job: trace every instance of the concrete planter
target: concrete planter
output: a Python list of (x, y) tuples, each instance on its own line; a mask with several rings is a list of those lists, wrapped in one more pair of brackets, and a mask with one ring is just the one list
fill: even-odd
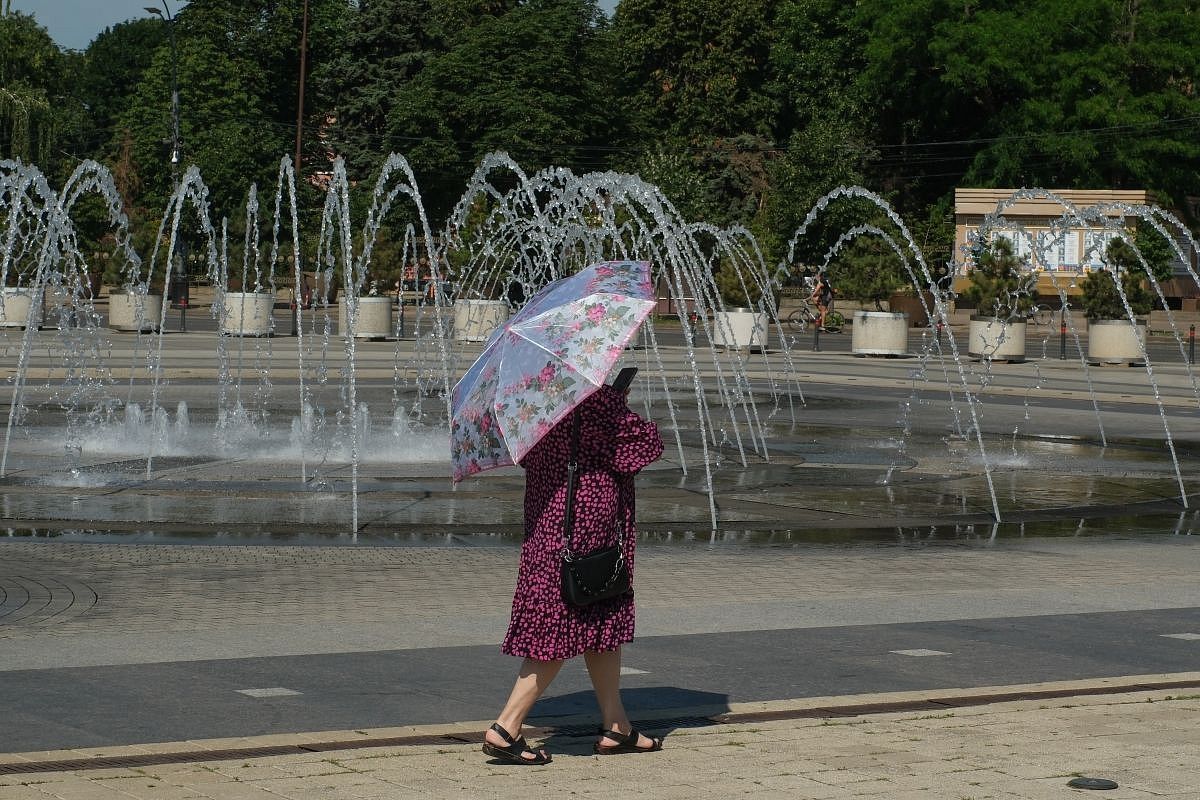
[[(393, 335), (392, 314), (393, 298), (384, 296), (357, 297), (357, 316), (355, 328), (355, 337), (367, 339), (384, 339)], [(349, 330), (348, 300), (344, 299), (339, 304), (339, 312), (338, 323), (340, 332), (345, 335)]]
[(882, 312), (859, 310), (854, 313), (852, 331), (852, 352), (857, 355), (870, 355), (899, 356), (907, 354), (907, 343), (909, 323), (909, 314), (902, 312)]
[(454, 318), (453, 335), (456, 340), (471, 342), (483, 342), (488, 340), (494, 329), (505, 321), (509, 316), (507, 302), (499, 300), (457, 300), (454, 305)]
[(0, 327), (7, 327), (22, 328), (26, 327), (32, 306), (32, 296), (27, 289), (16, 287), (5, 287), (2, 292), (3, 306), (0, 310)]
[(1131, 325), (1128, 319), (1088, 321), (1088, 339), (1087, 360), (1093, 364), (1144, 364), (1144, 348), (1147, 328), (1145, 320), (1138, 320), (1136, 325)]
[(144, 294), (121, 291), (112, 291), (109, 295), (109, 313), (108, 326), (116, 330), (149, 332), (158, 330), (161, 322), (163, 298), (162, 294)]
[(1027, 323), (1022, 321), (1010, 322), (994, 317), (973, 315), (969, 322), (968, 354), (971, 358), (1004, 361), (1023, 361), (1025, 357), (1025, 340)]
[(273, 294), (265, 293), (226, 292), (223, 299), (223, 306), (220, 323), (220, 333), (228, 335), (247, 336), (265, 336), (270, 334), (273, 308), (275, 299)]
[(888, 300), (888, 307), (891, 312), (904, 313), (908, 315), (911, 327), (926, 327), (931, 324), (930, 315), (936, 315), (936, 311), (933, 292), (925, 290), (917, 294), (893, 294)]
[(755, 348), (766, 349), (767, 335), (769, 320), (767, 313), (744, 308), (732, 308), (725, 311), (715, 312), (713, 318), (713, 345), (729, 348)]

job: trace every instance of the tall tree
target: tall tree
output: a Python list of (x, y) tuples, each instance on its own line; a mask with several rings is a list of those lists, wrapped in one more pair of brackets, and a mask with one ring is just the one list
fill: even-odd
[[(771, 53), (771, 89), (780, 106), (777, 136), (784, 148), (772, 166), (771, 228), (779, 239), (786, 242), (819, 197), (839, 185), (864, 184), (868, 165), (877, 158), (875, 114), (858, 81), (864, 66), (863, 47), (866, 39), (856, 20), (854, 6), (837, 0), (786, 0), (780, 4), (776, 18), (776, 36)], [(862, 209), (832, 209), (816, 223), (813, 236), (804, 238), (795, 259), (801, 263), (815, 263), (828, 245), (827, 229), (844, 230), (854, 224), (850, 218)]]
[(145, 17), (117, 24), (102, 31), (89, 45), (84, 54), (83, 72), (76, 79), (77, 90), (87, 103), (89, 115), (89, 134), (84, 146), (86, 152), (94, 155), (107, 142), (118, 142), (123, 138), (117, 128), (118, 120), (130, 103), (145, 71), (149, 67), (156, 52), (167, 44), (167, 31), (160, 19)]
[(447, 50), (431, 59), (422, 71), (395, 93), (385, 146), (408, 154), (420, 172), (428, 201), (443, 209), (457, 197), (481, 157), (491, 150), (505, 150), (529, 170), (551, 165), (593, 164), (584, 158), (587, 147), (605, 143), (612, 123), (598, 50), (604, 40), (605, 19), (593, 0), (531, 0), (518, 3), (446, 2), (439, 22), (446, 28)]
[(879, 111), (880, 135), (890, 157), (879, 164), (881, 181), (909, 192), (915, 202), (929, 202), (964, 179), (972, 184), (1018, 186), (1148, 188), (1169, 195), (1179, 206), (1200, 175), (1200, 144), (1195, 135), (1200, 102), (1196, 89), (1200, 76), (1200, 17), (1192, 0), (1162, 0), (1153, 4), (1112, 0), (1014, 0), (1003, 4), (951, 3), (946, 0), (865, 0), (857, 5), (858, 20), (868, 36), (863, 84)]
[(364, 178), (377, 168), (384, 157), (388, 118), (395, 106), (400, 89), (413, 79), (436, 53), (445, 48), (435, 29), (433, 3), (429, 0), (361, 0), (348, 18), (346, 35), (335, 42), (336, 50), (328, 61), (313, 73), (313, 84), (320, 86), (330, 101), (329, 111), (333, 122), (329, 128), (329, 137), (338, 154), (344, 157), (351, 175)]
[(0, 16), (0, 157), (10, 157), (37, 162), (47, 174), (60, 172), (57, 147), (63, 139), (78, 130), (81, 123), (81, 107), (71, 97), (65, 75), (71, 62), (69, 55), (60, 51), (44, 28), (31, 16), (17, 12)]
[(624, 90), (646, 137), (694, 141), (748, 134), (771, 137), (777, 106), (768, 89), (768, 66), (775, 0), (744, 0), (732, 14), (728, 3), (718, 0), (621, 0), (614, 18)]
[[(193, 0), (178, 13), (176, 36), (183, 166), (197, 164), (209, 185), (219, 213), (230, 215), (254, 180), (263, 188), (274, 185), (280, 157), (293, 152), (297, 109), (302, 0)], [(170, 188), (169, 167), (162, 142), (170, 138), (171, 56), (168, 45), (158, 49), (120, 123), (134, 133), (133, 156), (147, 192), (161, 199)], [(330, 52), (348, 8), (344, 0), (309, 0), (309, 60), (316, 68)], [(323, 114), (324, 100), (319, 96), (306, 103), (314, 116)]]
[[(630, 168), (678, 187), (697, 187), (701, 194), (674, 198), (683, 213), (700, 214), (717, 224), (759, 221), (766, 207), (778, 104), (770, 89), (769, 61), (776, 0), (747, 0), (732, 14), (727, 3), (713, 0), (623, 0), (614, 17), (615, 64), (619, 65), (620, 88), (630, 117), (631, 145), (647, 154), (633, 162)], [(661, 168), (671, 165), (672, 172), (660, 175)]]

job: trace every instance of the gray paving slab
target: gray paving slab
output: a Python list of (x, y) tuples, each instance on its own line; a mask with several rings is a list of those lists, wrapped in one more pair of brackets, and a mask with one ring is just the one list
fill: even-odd
[[(20, 714), (23, 724), (0, 737), (9, 751), (49, 748), (67, 741), (81, 746), (309, 730), (450, 722), (475, 717), (501, 700), (513, 666), (495, 647), (504, 629), (516, 554), (515, 546), (441, 548), (134, 545), (0, 541), (0, 574), (21, 576), (27, 583), (53, 587), (65, 575), (96, 598), (75, 606), (42, 604), (37, 613), (0, 621), (0, 703)], [(1200, 552), (1189, 534), (1073, 538), (927, 539), (853, 544), (650, 541), (638, 550), (639, 638), (627, 653), (631, 703), (656, 709), (810, 696), (1184, 671), (1195, 665), (1197, 641), (1163, 636), (1200, 631), (1200, 589), (1194, 581)], [(554, 717), (592, 702), (581, 669), (560, 680), (541, 713)], [(263, 699), (237, 694), (238, 689), (283, 688), (300, 694)], [(904, 656), (894, 650), (943, 651), (947, 656)]]
[[(983, 367), (914, 359), (880, 360), (804, 352), (782, 404), (757, 404), (772, 419), (771, 458), (743, 465), (730, 442), (720, 446), (715, 496), (723, 524), (712, 533), (691, 418), (651, 411), (680, 445), (642, 479), (638, 641), (628, 649), (630, 704), (662, 714), (689, 707), (746, 709), (831, 694), (1079, 678), (1097, 685), (1152, 671), (1182, 672), (1194, 664), (1196, 639), (1166, 637), (1197, 628), (1195, 506), (1194, 489), (1200, 440), (1196, 379), (1183, 364), (1159, 363), (1152, 377), (1140, 369), (1090, 370), (1051, 358)], [(0, 543), (0, 668), (16, 728), (49, 749), (85, 742), (78, 756), (94, 759), (117, 737), (145, 749), (178, 748), (185, 728), (218, 736), (252, 728), (315, 741), (372, 734), (359, 726), (464, 720), (461, 730), (475, 736), (511, 679), (512, 665), (498, 654), (519, 531), (520, 472), (495, 473), (452, 492), (433, 461), (381, 459), (360, 464), (362, 529), (346, 533), (347, 466), (331, 462), (304, 481), (286, 464), (211, 456), (166, 458), (146, 477), (135, 455), (101, 457), (86, 466), (92, 483), (67, 475), (36, 447), (14, 454), (15, 471), (0, 486), (0, 513), (12, 537)], [(514, 775), (482, 763), (472, 746), (256, 760), (246, 773), (188, 765), (147, 773), (59, 773), (39, 782), (0, 774), (0, 796), (270, 797), (524, 796), (573, 779), (581, 795), (652, 789), (655, 796), (1058, 797), (1073, 766), (1119, 773), (1128, 796), (1188, 796), (1187, 754), (1195, 751), (1194, 707), (1159, 694), (1139, 701), (1027, 705), (939, 715), (889, 716), (841, 727), (788, 721), (673, 731), (673, 752), (632, 771), (583, 757), (589, 742), (551, 737), (565, 770)], [(187, 402), (198, 423), (214, 415), (215, 336), (168, 335), (163, 403)], [(295, 413), (295, 343), (277, 338), (252, 344), (238, 367), (250, 375), (269, 357), (278, 386), (268, 410), (284, 419)], [(360, 399), (387, 408), (397, 361), (420, 363), (410, 344), (362, 344)], [(537, 713), (552, 721), (589, 707), (585, 677), (570, 669)], [(1005, 524), (992, 528), (982, 462), (971, 447), (972, 424), (981, 426)], [(115, 338), (132, 398), (150, 396), (133, 337)], [(30, 401), (45, 404), (55, 355), (38, 351), (30, 373)], [(779, 382), (781, 353), (747, 360), (754, 388)], [(669, 376), (682, 375), (684, 355), (667, 347), (663, 362)], [(300, 693), (254, 698), (235, 690), (280, 688)], [(978, 418), (965, 422), (967, 391), (980, 398)], [(1177, 476), (1165, 445), (1168, 428), (1181, 469)], [(474, 355), (468, 346), (451, 354), (464, 367)]]

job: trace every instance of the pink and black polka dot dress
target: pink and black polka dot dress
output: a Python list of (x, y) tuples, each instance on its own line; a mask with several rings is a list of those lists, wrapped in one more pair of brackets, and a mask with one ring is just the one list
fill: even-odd
[[(567, 475), (571, 436), (571, 419), (568, 415), (525, 455), (520, 465), (527, 471), (524, 507), (525, 533), (509, 628), (500, 649), (507, 654), (542, 661), (572, 658), (588, 651), (601, 652), (615, 649), (634, 638), (635, 612), (633, 597), (616, 598), (583, 608), (568, 607), (561, 598), (560, 571)], [(584, 554), (613, 544), (618, 526), (624, 536), (625, 553), (632, 578), (635, 546), (634, 474), (660, 456), (664, 448), (656, 425), (630, 410), (622, 394), (604, 385), (579, 406), (580, 422), (573, 551)]]

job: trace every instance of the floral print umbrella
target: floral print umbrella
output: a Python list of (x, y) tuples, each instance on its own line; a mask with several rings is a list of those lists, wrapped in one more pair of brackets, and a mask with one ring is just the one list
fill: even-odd
[(655, 305), (649, 262), (613, 261), (598, 263), (545, 286), (523, 308), (493, 332), (482, 353), (454, 388), (452, 400), (451, 451), (453, 478), (456, 482), (486, 469), (515, 464), (571, 410), (602, 385), (626, 345)]

